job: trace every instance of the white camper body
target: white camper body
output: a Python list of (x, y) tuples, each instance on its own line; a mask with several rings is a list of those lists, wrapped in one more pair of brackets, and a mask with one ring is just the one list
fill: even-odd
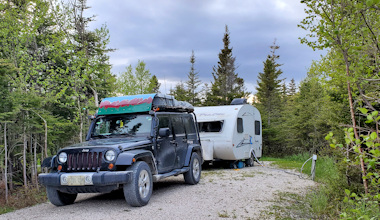
[(206, 161), (222, 160), (237, 161), (252, 159), (252, 164), (255, 155), (259, 159), (262, 155), (262, 126), (260, 113), (254, 106), (247, 104), (240, 105), (215, 106), (209, 107), (195, 107), (194, 111), (196, 115), (199, 127), (199, 131), (203, 153), (203, 159)]

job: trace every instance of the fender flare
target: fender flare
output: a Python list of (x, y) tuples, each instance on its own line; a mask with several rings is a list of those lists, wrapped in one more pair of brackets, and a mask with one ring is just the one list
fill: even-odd
[(54, 156), (45, 158), (42, 163), (41, 166), (42, 168), (46, 167), (47, 168), (54, 168), (55, 166), (55, 161), (57, 160), (55, 160), (57, 156), (56, 155)]
[(121, 152), (118, 156), (115, 163), (116, 167), (118, 165), (125, 165), (129, 166), (133, 164), (134, 163), (133, 161), (134, 157), (136, 161), (141, 160), (147, 162), (149, 166), (150, 165), (152, 170), (152, 174), (158, 173), (157, 172), (156, 162), (153, 154), (151, 151), (139, 149), (135, 149), (137, 150), (132, 150)]
[(196, 151), (200, 151), (199, 152), (201, 159), (201, 164), (203, 164), (203, 158), (201, 145), (197, 144), (192, 144), (194, 145), (189, 145), (187, 150), (184, 166), (189, 166), (191, 158), (192, 152)]

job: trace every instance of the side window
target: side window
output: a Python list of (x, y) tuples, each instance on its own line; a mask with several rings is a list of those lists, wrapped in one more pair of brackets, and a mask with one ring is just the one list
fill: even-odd
[(161, 116), (158, 116), (159, 122), (158, 129), (162, 128), (166, 128), (169, 127), (169, 117), (167, 115), (163, 116), (159, 115)]
[(237, 132), (239, 133), (243, 133), (244, 129), (243, 128), (243, 119), (241, 118), (237, 118)]
[(192, 119), (191, 115), (187, 115), (183, 117), (183, 119), (187, 135), (188, 134), (192, 134), (196, 133), (196, 132), (193, 120)]
[(260, 130), (260, 121), (255, 121), (255, 135), (260, 135), (261, 131)]
[(198, 123), (198, 127), (201, 133), (202, 132), (220, 132), (222, 130), (223, 126), (223, 121), (213, 121), (209, 122), (200, 122)]
[(183, 124), (182, 119), (179, 115), (175, 115), (171, 117), (172, 121), (172, 125), (174, 133), (175, 134), (185, 134), (185, 128)]

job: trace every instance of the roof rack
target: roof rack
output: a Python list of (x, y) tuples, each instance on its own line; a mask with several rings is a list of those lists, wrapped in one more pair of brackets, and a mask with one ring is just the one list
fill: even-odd
[(113, 97), (105, 98), (101, 101), (98, 112), (98, 115), (123, 114), (127, 113), (148, 112), (152, 110), (155, 111), (163, 111), (186, 112), (194, 112), (194, 107), (190, 103), (182, 101), (177, 101), (173, 96), (160, 94), (143, 94), (139, 95), (135, 95), (118, 97)]

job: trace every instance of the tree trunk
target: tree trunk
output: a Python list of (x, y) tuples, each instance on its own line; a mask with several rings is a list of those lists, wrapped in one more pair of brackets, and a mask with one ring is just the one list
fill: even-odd
[(13, 189), (13, 171), (12, 167), (13, 165), (12, 160), (7, 159), (9, 160), (9, 167), (8, 171), (10, 172), (8, 172), (9, 178), (9, 190), (12, 191)]
[(79, 139), (80, 143), (84, 142), (83, 141), (82, 137), (83, 135), (83, 127), (82, 112), (80, 102), (79, 98), (80, 99), (79, 95), (78, 94), (77, 105), (78, 103), (79, 118), (80, 124)]
[(47, 149), (47, 141), (48, 131), (47, 122), (40, 114), (35, 111), (31, 110), (33, 112), (39, 116), (43, 121), (44, 123), (45, 133), (44, 148), (45, 154), (45, 158), (49, 157), (48, 156)]
[(5, 167), (4, 171), (5, 170), (4, 174), (5, 188), (5, 197), (6, 205), (8, 202), (8, 185), (7, 174), (8, 176), (7, 172), (8, 166), (7, 168), (8, 161), (8, 157), (7, 140), (7, 130), (6, 132), (7, 127), (7, 123), (5, 121), (4, 126), (4, 140), (5, 156)]
[(44, 120), (45, 132), (44, 144), (45, 154), (46, 159), (48, 156), (47, 149), (47, 145), (48, 131), (47, 122), (46, 120), (42, 118), (43, 122)]
[(33, 165), (34, 175), (33, 175), (35, 186), (36, 186), (38, 191), (39, 191), (38, 178), (37, 163), (37, 138), (35, 138), (34, 145), (34, 161)]
[(99, 107), (99, 100), (97, 91), (91, 86), (89, 86), (93, 93), (94, 97), (95, 106), (98, 107)]
[(24, 123), (23, 134), (23, 174), (24, 186), (25, 190), (26, 190), (28, 186), (27, 185), (27, 175), (26, 171), (27, 173), (26, 166), (26, 156), (27, 146), (28, 148), (27, 143), (26, 126)]
[[(351, 89), (350, 81), (348, 79), (347, 84), (347, 89), (349, 100), (350, 110), (352, 122), (353, 129), (355, 137), (355, 139), (360, 139), (359, 135), (357, 131), (357, 127), (355, 117), (355, 113), (354, 109), (352, 96)], [(343, 51), (344, 58), (346, 66), (346, 74), (349, 78), (350, 76), (349, 63), (348, 59), (348, 55), (346, 51)], [(366, 172), (363, 158), (361, 156), (360, 159), (360, 164), (363, 177), (366, 176)], [(367, 179), (362, 178), (365, 191), (366, 194), (368, 194), (368, 184)], [(358, 145), (359, 151), (362, 155), (363, 151), (360, 145)]]

